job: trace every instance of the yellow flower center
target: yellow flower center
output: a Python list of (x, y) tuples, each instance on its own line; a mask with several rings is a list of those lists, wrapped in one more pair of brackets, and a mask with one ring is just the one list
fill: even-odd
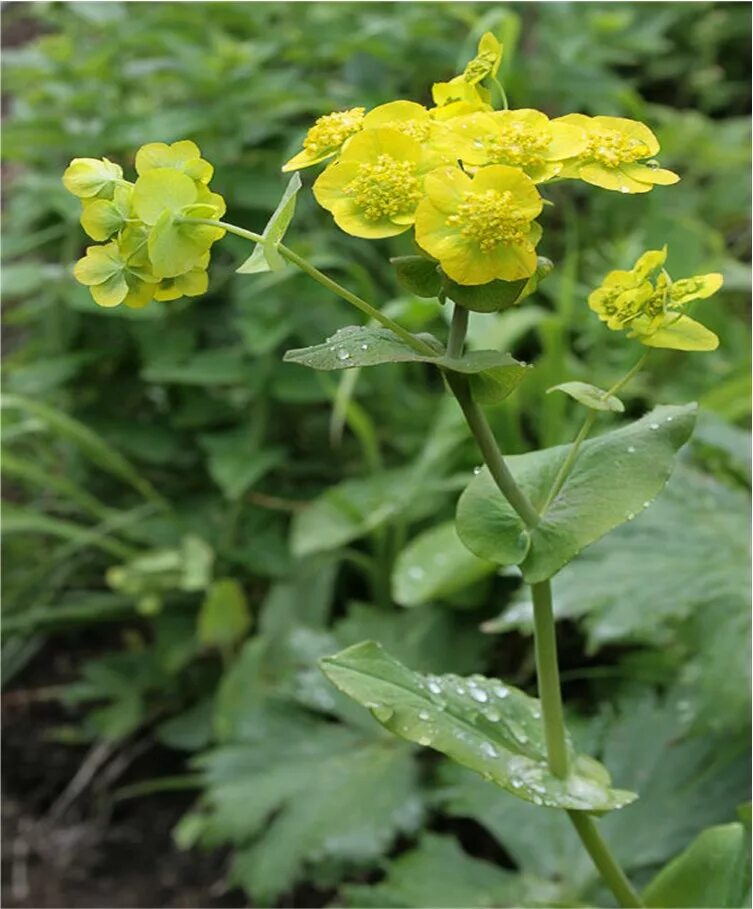
[(586, 155), (609, 167), (616, 167), (622, 164), (631, 163), (650, 155), (650, 148), (638, 138), (626, 135), (616, 130), (601, 130), (590, 135)]
[(550, 142), (549, 130), (538, 131), (522, 123), (512, 123), (505, 126), (499, 135), (487, 139), (486, 146), (489, 157), (492, 163), (503, 163), (515, 166), (530, 166), (542, 164), (545, 160), (544, 153)]
[(376, 162), (367, 162), (360, 164), (357, 176), (345, 187), (345, 191), (355, 200), (367, 220), (375, 221), (410, 211), (417, 203), (420, 197), (420, 193), (415, 164), (407, 161), (400, 161), (387, 154), (378, 155)]
[(456, 212), (447, 219), (447, 226), (459, 227), (462, 236), (477, 241), (481, 249), (486, 252), (491, 250), (501, 243), (510, 244), (521, 244), (527, 240), (529, 232), (529, 221), (516, 213), (516, 208), (512, 193), (508, 191), (500, 192), (492, 188), (482, 192), (470, 192), (466, 193)]
[(431, 126), (430, 121), (415, 120), (400, 120), (390, 121), (380, 126), (397, 131), (411, 138), (420, 143), (425, 142), (429, 138)]
[(338, 148), (352, 135), (361, 130), (365, 108), (358, 107), (342, 112), (335, 112), (318, 118), (307, 134), (303, 142), (304, 149), (316, 154)]

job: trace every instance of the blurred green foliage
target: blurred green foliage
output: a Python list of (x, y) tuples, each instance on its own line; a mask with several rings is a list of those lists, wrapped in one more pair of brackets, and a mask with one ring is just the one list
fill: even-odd
[[(106, 155), (127, 167), (143, 142), (193, 138), (212, 162), (233, 223), (260, 230), (285, 186), (279, 171), (313, 118), (334, 108), (377, 104), (400, 97), (427, 102), (431, 82), (454, 74), (487, 28), (506, 44), (502, 75), (514, 106), (637, 117), (657, 129), (664, 163), (684, 178), (672, 189), (628, 198), (573, 185), (553, 187), (543, 253), (555, 261), (554, 273), (520, 309), (472, 317), (470, 338), (536, 363), (519, 392), (489, 414), (507, 452), (563, 442), (580, 420), (576, 403), (543, 390), (567, 379), (607, 386), (633, 362), (637, 352), (600, 325), (583, 302), (608, 269), (628, 266), (643, 249), (669, 243), (672, 275), (722, 270), (726, 287), (703, 311), (723, 343), (712, 355), (659, 351), (623, 398), (632, 417), (654, 404), (700, 399), (704, 413), (679, 477), (648, 513), (597, 545), (554, 582), (555, 599), (567, 629), (562, 655), (566, 697), (584, 750), (602, 756), (618, 785), (639, 790), (643, 798), (609, 818), (624, 861), (639, 883), (688, 846), (703, 826), (731, 821), (745, 792), (749, 614), (746, 599), (750, 384), (749, 293), (749, 7), (735, 3), (330, 4), (152, 3), (18, 3), (5, 11), (3, 73), (9, 108), (2, 132), (7, 194), (3, 232), (5, 316), (4, 415), (4, 677), (12, 683), (36, 652), (108, 624), (101, 655), (84, 663), (66, 699), (88, 706), (78, 736), (123, 740), (141, 730), (186, 755), (186, 784), (199, 786), (196, 805), (175, 830), (181, 846), (234, 844), (231, 878), (255, 900), (282, 904), (305, 881), (307, 905), (472, 906), (607, 900), (558, 815), (521, 804), (446, 762), (392, 738), (326, 682), (316, 668), (316, 658), (370, 637), (419, 670), (496, 673), (526, 687), (533, 681), (526, 611), (514, 576), (496, 576), (442, 529), (478, 458), (452, 403), (423, 364), (396, 365), (335, 378), (281, 362), (284, 350), (314, 343), (355, 319), (340, 303), (290, 269), (260, 277), (233, 274), (250, 249), (234, 236), (219, 245), (205, 298), (128, 310), (99, 310), (70, 272), (84, 245), (76, 204), (59, 181), (70, 157)], [(403, 238), (372, 244), (340, 235), (303, 188), (288, 243), (414, 330), (445, 331), (438, 305), (401, 293), (386, 259), (411, 252)], [(410, 583), (438, 551), (455, 567), (424, 585)], [(495, 870), (482, 846), (491, 836), (509, 868)], [(472, 836), (452, 823), (472, 818)]]

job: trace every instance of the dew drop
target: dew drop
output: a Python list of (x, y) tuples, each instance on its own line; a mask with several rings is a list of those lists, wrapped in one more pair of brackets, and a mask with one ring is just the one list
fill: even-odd
[(337, 354), (337, 358), (341, 361), (344, 361), (350, 358), (351, 356), (350, 352), (344, 349), (340, 349)]
[(368, 344), (364, 343), (365, 344), (361, 344), (361, 350), (365, 350), (364, 351), (368, 350)]
[(659, 424), (657, 423), (651, 423), (649, 428), (653, 431), (655, 431), (659, 429)]
[(512, 777), (510, 781), (511, 786), (516, 789), (523, 787), (523, 781), (518, 778)]
[(542, 715), (540, 710), (536, 709), (532, 711), (532, 715), (534, 719), (540, 719)]
[(497, 684), (494, 689), (494, 693), (499, 699), (503, 699), (507, 698), (509, 694), (509, 690), (501, 684)]
[(632, 445), (628, 447), (627, 452), (633, 454), (631, 453), (635, 453), (636, 449), (634, 445), (633, 447)]
[(430, 715), (428, 711), (424, 710), (420, 710), (418, 714), (419, 719), (425, 721), (430, 719)]
[(631, 189), (627, 186), (620, 186), (620, 192), (623, 193), (629, 193)]
[(429, 734), (420, 734), (417, 739), (418, 744), (423, 746), (427, 746), (431, 744), (432, 738)]
[(532, 799), (533, 803), (537, 805), (543, 805), (543, 799), (538, 795), (534, 795)]
[(482, 468), (481, 466), (477, 466), (473, 468), (473, 473), (474, 475), (478, 475), (481, 472)]
[(431, 693), (435, 694), (439, 694), (442, 690), (440, 684), (435, 680), (433, 679), (428, 682), (428, 689)]
[(626, 517), (628, 521), (632, 521), (634, 519), (635, 515), (635, 514), (631, 512), (626, 512)]
[(487, 756), (491, 758), (495, 758), (499, 757), (499, 753), (497, 750), (490, 742), (485, 741), (481, 743), (481, 749), (483, 753)]
[(417, 566), (412, 566), (408, 571), (408, 575), (411, 579), (416, 580), (420, 580), (424, 577), (424, 573), (423, 569)]
[(492, 722), (496, 722), (500, 720), (500, 712), (493, 708), (488, 708), (484, 713), (488, 720)]
[(644, 501), (643, 506), (643, 508), (648, 508), (651, 504), (651, 502), (649, 501)]
[(476, 688), (471, 688), (469, 691), (471, 697), (476, 701), (480, 703), (486, 703), (488, 700), (488, 696), (486, 692), (480, 689)]

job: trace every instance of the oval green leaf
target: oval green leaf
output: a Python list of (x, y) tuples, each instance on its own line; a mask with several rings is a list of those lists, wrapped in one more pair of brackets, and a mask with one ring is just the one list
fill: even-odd
[(300, 176), (296, 171), (289, 181), (281, 199), (266, 226), (262, 235), (264, 242), (256, 245), (250, 257), (244, 261), (236, 271), (243, 274), (251, 274), (272, 271), (279, 271), (284, 267), (285, 263), (277, 248), (278, 244), (282, 241), (295, 212), (296, 196), (302, 185)]
[(550, 807), (602, 812), (622, 807), (635, 799), (633, 792), (611, 789), (608, 771), (594, 759), (576, 755), (568, 741), (571, 773), (564, 781), (551, 774), (546, 764), (546, 746), (539, 701), (508, 685), (476, 675), (466, 678), (451, 675), (435, 676), (414, 672), (390, 656), (378, 643), (366, 640), (320, 662), (323, 673), (343, 692), (367, 708), (382, 725), (400, 737), (441, 752), (521, 799)]
[(611, 411), (620, 413), (624, 412), (624, 405), (619, 398), (591, 384), (578, 381), (572, 381), (553, 386), (547, 390), (547, 394), (556, 391), (561, 391), (590, 409), (601, 411)]
[[(697, 406), (692, 404), (683, 406), (660, 406), (638, 421), (584, 443), (573, 468), (559, 492), (535, 528), (529, 531), (499, 491), (485, 467), (473, 480), (460, 497), (457, 512), (458, 535), (467, 547), (479, 557), (503, 565), (519, 564), (524, 578), (529, 583), (537, 583), (551, 577), (583, 549), (646, 508), (665, 485), (673, 466), (675, 453), (689, 439), (695, 420)], [(559, 469), (571, 446), (559, 446), (508, 458), (508, 465), (516, 481), (538, 510), (542, 507)]]

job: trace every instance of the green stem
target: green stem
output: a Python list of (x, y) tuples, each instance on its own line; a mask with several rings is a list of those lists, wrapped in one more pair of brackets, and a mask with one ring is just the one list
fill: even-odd
[(496, 77), (492, 77), (491, 81), (496, 87), (500, 95), (502, 103), (502, 110), (509, 110), (509, 103), (507, 95), (505, 90), (502, 84)]
[[(393, 332), (414, 350), (423, 355), (435, 358), (438, 353), (427, 344), (367, 302), (320, 271), (316, 267), (281, 243), (275, 247), (281, 256), (296, 266), (320, 284)], [(226, 222), (212, 219), (182, 217), (177, 220), (181, 223), (193, 223), (222, 228), (227, 231), (255, 243), (264, 243), (264, 238), (260, 235)]]
[(457, 358), (462, 357), (467, 330), (469, 317), (469, 312), (465, 307), (454, 305), (446, 351), (448, 357)]
[[(580, 447), (589, 435), (598, 414), (596, 410), (590, 410), (571, 446), (569, 451), (558, 472), (541, 510), (542, 514), (546, 512), (560, 491), (570, 473), (578, 455)], [(627, 384), (641, 369), (645, 363), (650, 352), (648, 349), (627, 373), (601, 396), (605, 399), (614, 394)]]
[(591, 857), (603, 880), (609, 887), (621, 906), (642, 909), (643, 903), (640, 897), (631, 884), (599, 832), (594, 821), (586, 812), (578, 811), (568, 811), (568, 815), (580, 838), (582, 843)]
[(533, 602), (535, 651), (539, 698), (541, 703), (542, 714), (549, 766), (555, 776), (564, 779), (568, 773), (568, 757), (557, 653), (556, 634), (552, 608), (551, 582), (547, 580), (530, 586)]

